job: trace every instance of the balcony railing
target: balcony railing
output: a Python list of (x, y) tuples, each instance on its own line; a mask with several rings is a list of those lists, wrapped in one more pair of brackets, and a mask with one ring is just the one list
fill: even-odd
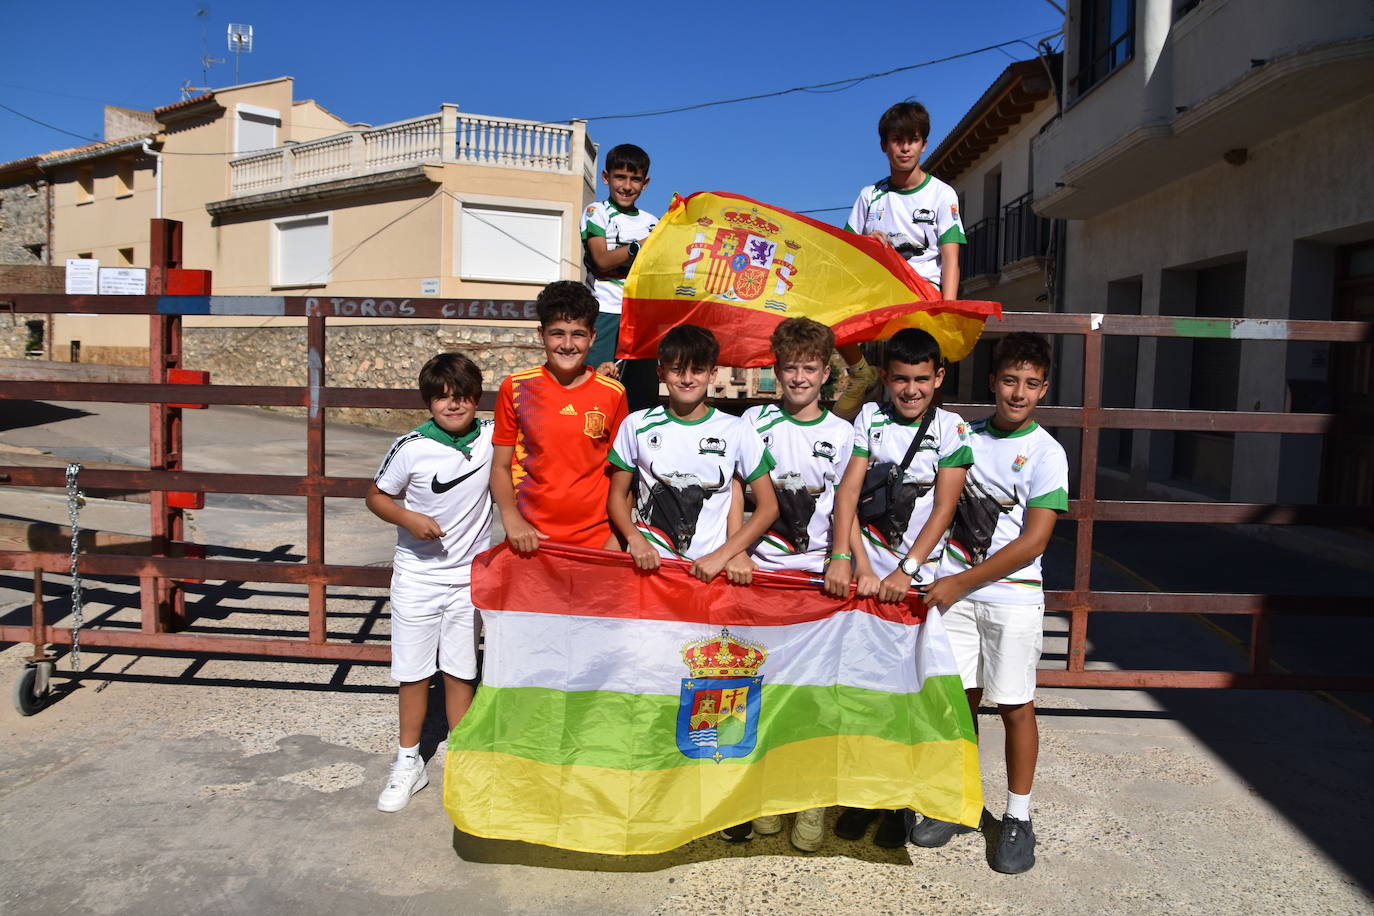
[(231, 190), (234, 196), (253, 194), (393, 170), (408, 166), (449, 162), (567, 174), (594, 174), (595, 151), (580, 124), (553, 124), (459, 113), (453, 106), (444, 105), (440, 113), (361, 130), (347, 131), (317, 140), (249, 154), (230, 160)]
[(1003, 244), (1000, 264), (1009, 264), (1030, 257), (1043, 257), (1047, 251), (1051, 229), (1050, 220), (1036, 215), (1031, 208), (1031, 194), (1027, 193), (1007, 204), (1003, 209), (1002, 223), (1003, 231)]
[(1027, 193), (1004, 206), (998, 216), (986, 218), (971, 226), (967, 232), (967, 243), (961, 252), (961, 276), (968, 277), (999, 273), (1003, 266), (1031, 257), (1043, 257), (1047, 251), (1051, 229), (1051, 221), (1036, 215), (1031, 208), (1031, 194)]
[(967, 234), (967, 243), (963, 251), (964, 260), (961, 266), (961, 276), (970, 277), (997, 272), (1000, 263), (998, 259), (999, 221), (996, 217), (981, 220), (970, 228)]

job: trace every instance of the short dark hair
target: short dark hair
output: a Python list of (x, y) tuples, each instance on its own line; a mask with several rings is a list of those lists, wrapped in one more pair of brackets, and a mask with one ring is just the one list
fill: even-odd
[(1052, 358), (1050, 345), (1044, 337), (1030, 332), (1015, 332), (1008, 334), (997, 341), (992, 350), (990, 371), (995, 374), (1007, 366), (1030, 365), (1042, 371), (1043, 375), (1048, 379), (1052, 366)]
[(936, 368), (940, 367), (942, 359), (939, 345), (935, 338), (926, 331), (916, 328), (903, 328), (887, 341), (883, 349), (882, 367), (887, 370), (893, 361), (914, 365), (931, 360)]
[(583, 283), (569, 280), (560, 280), (548, 284), (538, 295), (536, 301), (536, 311), (541, 328), (560, 320), (583, 324), (590, 330), (594, 330), (599, 308), (596, 298)]
[(621, 144), (612, 148), (606, 155), (604, 168), (608, 173), (622, 168), (647, 175), (650, 167), (650, 158), (646, 152), (638, 146), (633, 144)]
[(709, 330), (695, 325), (683, 324), (672, 327), (660, 341), (657, 352), (658, 364), (665, 367), (678, 366), (686, 368), (715, 368), (720, 350), (718, 341)]
[(770, 338), (770, 347), (777, 363), (814, 358), (827, 365), (834, 348), (835, 337), (831, 328), (812, 319), (801, 317), (784, 319), (774, 330)]
[(926, 108), (919, 102), (904, 101), (891, 106), (880, 118), (878, 125), (880, 142), (886, 144), (890, 138), (928, 140), (930, 132), (930, 117)]
[(482, 392), (482, 374), (476, 364), (466, 355), (456, 352), (444, 352), (431, 357), (420, 370), (418, 381), (419, 392), (426, 406), (438, 397), (451, 396), (462, 399), (479, 400)]

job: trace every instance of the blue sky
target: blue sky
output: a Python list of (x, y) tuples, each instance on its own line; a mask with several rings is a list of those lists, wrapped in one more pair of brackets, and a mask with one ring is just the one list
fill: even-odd
[[(1021, 38), (1031, 40), (1058, 31), (1063, 19), (1048, 0), (983, 0), (922, 7), (919, 15), (890, 3), (705, 4), (588, 4), (576, 9), (565, 2), (423, 4), (402, 0), (381, 4), (221, 0), (113, 4), (74, 0), (61, 6), (61, 24), (43, 4), (5, 4), (6, 53), (0, 56), (0, 104), (79, 135), (100, 139), (103, 103), (146, 109), (178, 101), (182, 84), (202, 85), (202, 24), (211, 56), (231, 59), (210, 68), (210, 86), (232, 85), (235, 64), (224, 48), (228, 22), (252, 23), (256, 48), (240, 62), (242, 82), (293, 75), (297, 98), (312, 98), (346, 120), (379, 124), (437, 111), (441, 102), (455, 102), (466, 112), (540, 120), (592, 117), (588, 130), (604, 151), (618, 142), (637, 142), (652, 156), (651, 181), (640, 204), (661, 215), (674, 191), (730, 190), (795, 210), (839, 209), (814, 215), (841, 224), (859, 187), (886, 173), (876, 134), (876, 118), (892, 103), (909, 97), (924, 102), (932, 113), (934, 146), (1011, 60), (1031, 57), (1031, 47), (1018, 45), (863, 82), (656, 117), (601, 118), (758, 94), (885, 71)], [(0, 161), (85, 143), (0, 109)]]

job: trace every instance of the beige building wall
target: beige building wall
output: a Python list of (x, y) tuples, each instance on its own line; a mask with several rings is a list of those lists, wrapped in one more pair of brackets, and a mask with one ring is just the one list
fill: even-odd
[[(183, 223), (183, 267), (212, 270), (214, 292), (225, 295), (313, 295), (356, 299), (421, 297), (423, 280), (438, 280), (440, 297), (516, 301), (534, 298), (544, 282), (510, 282), (473, 278), (461, 263), (463, 206), (511, 208), (559, 215), (557, 279), (582, 278), (578, 218), (594, 192), (595, 162), (589, 162), (582, 126), (574, 128), (571, 173), (443, 161), (403, 164), (394, 171), (350, 177), (346, 187), (319, 191), (312, 185), (289, 184), (287, 191), (213, 216), (206, 205), (234, 198), (229, 162), (240, 154), (237, 112), (274, 113), (280, 120), (275, 144), (304, 143), (356, 129), (312, 100), (293, 101), (293, 79), (283, 78), (215, 90), (213, 99), (162, 109), (161, 160), (138, 154), (131, 194), (116, 191), (117, 162), (110, 155), (56, 170), (53, 261), (88, 253), (106, 265), (125, 266), (132, 247), (132, 266), (148, 267), (148, 223), (158, 210), (154, 164), (159, 160), (162, 173), (161, 215)], [(82, 358), (134, 363), (146, 359), (148, 323), (144, 318), (60, 316), (54, 327), (54, 354), (67, 354), (70, 339), (82, 340)], [(277, 227), (282, 220), (318, 215), (328, 219), (330, 252), (328, 278), (310, 285), (280, 283), (275, 269)], [(188, 315), (184, 327), (299, 325), (304, 319)], [(90, 195), (79, 180), (85, 168), (93, 175)], [(444, 106), (445, 119), (456, 117), (454, 106)]]
[(331, 134), (350, 129), (352, 125), (344, 121), (313, 100), (300, 100), (294, 102), (291, 109), (289, 134), (287, 138), (301, 142), (308, 142)]

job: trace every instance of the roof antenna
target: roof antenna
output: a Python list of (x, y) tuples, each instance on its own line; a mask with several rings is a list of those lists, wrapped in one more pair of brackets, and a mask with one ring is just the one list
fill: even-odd
[(209, 91), (209, 69), (212, 64), (226, 62), (225, 59), (219, 59), (211, 57), (208, 51), (207, 23), (210, 17), (211, 10), (208, 2), (197, 5), (196, 18), (200, 25), (200, 34), (202, 54), (201, 62), (202, 68), (202, 86), (192, 86), (188, 79), (181, 88), (182, 100), (186, 100), (196, 94)]
[(235, 54), (235, 85), (240, 83), (239, 71), (240, 53), (251, 53), (253, 48), (253, 29), (252, 25), (229, 23), (227, 34), (228, 49)]

